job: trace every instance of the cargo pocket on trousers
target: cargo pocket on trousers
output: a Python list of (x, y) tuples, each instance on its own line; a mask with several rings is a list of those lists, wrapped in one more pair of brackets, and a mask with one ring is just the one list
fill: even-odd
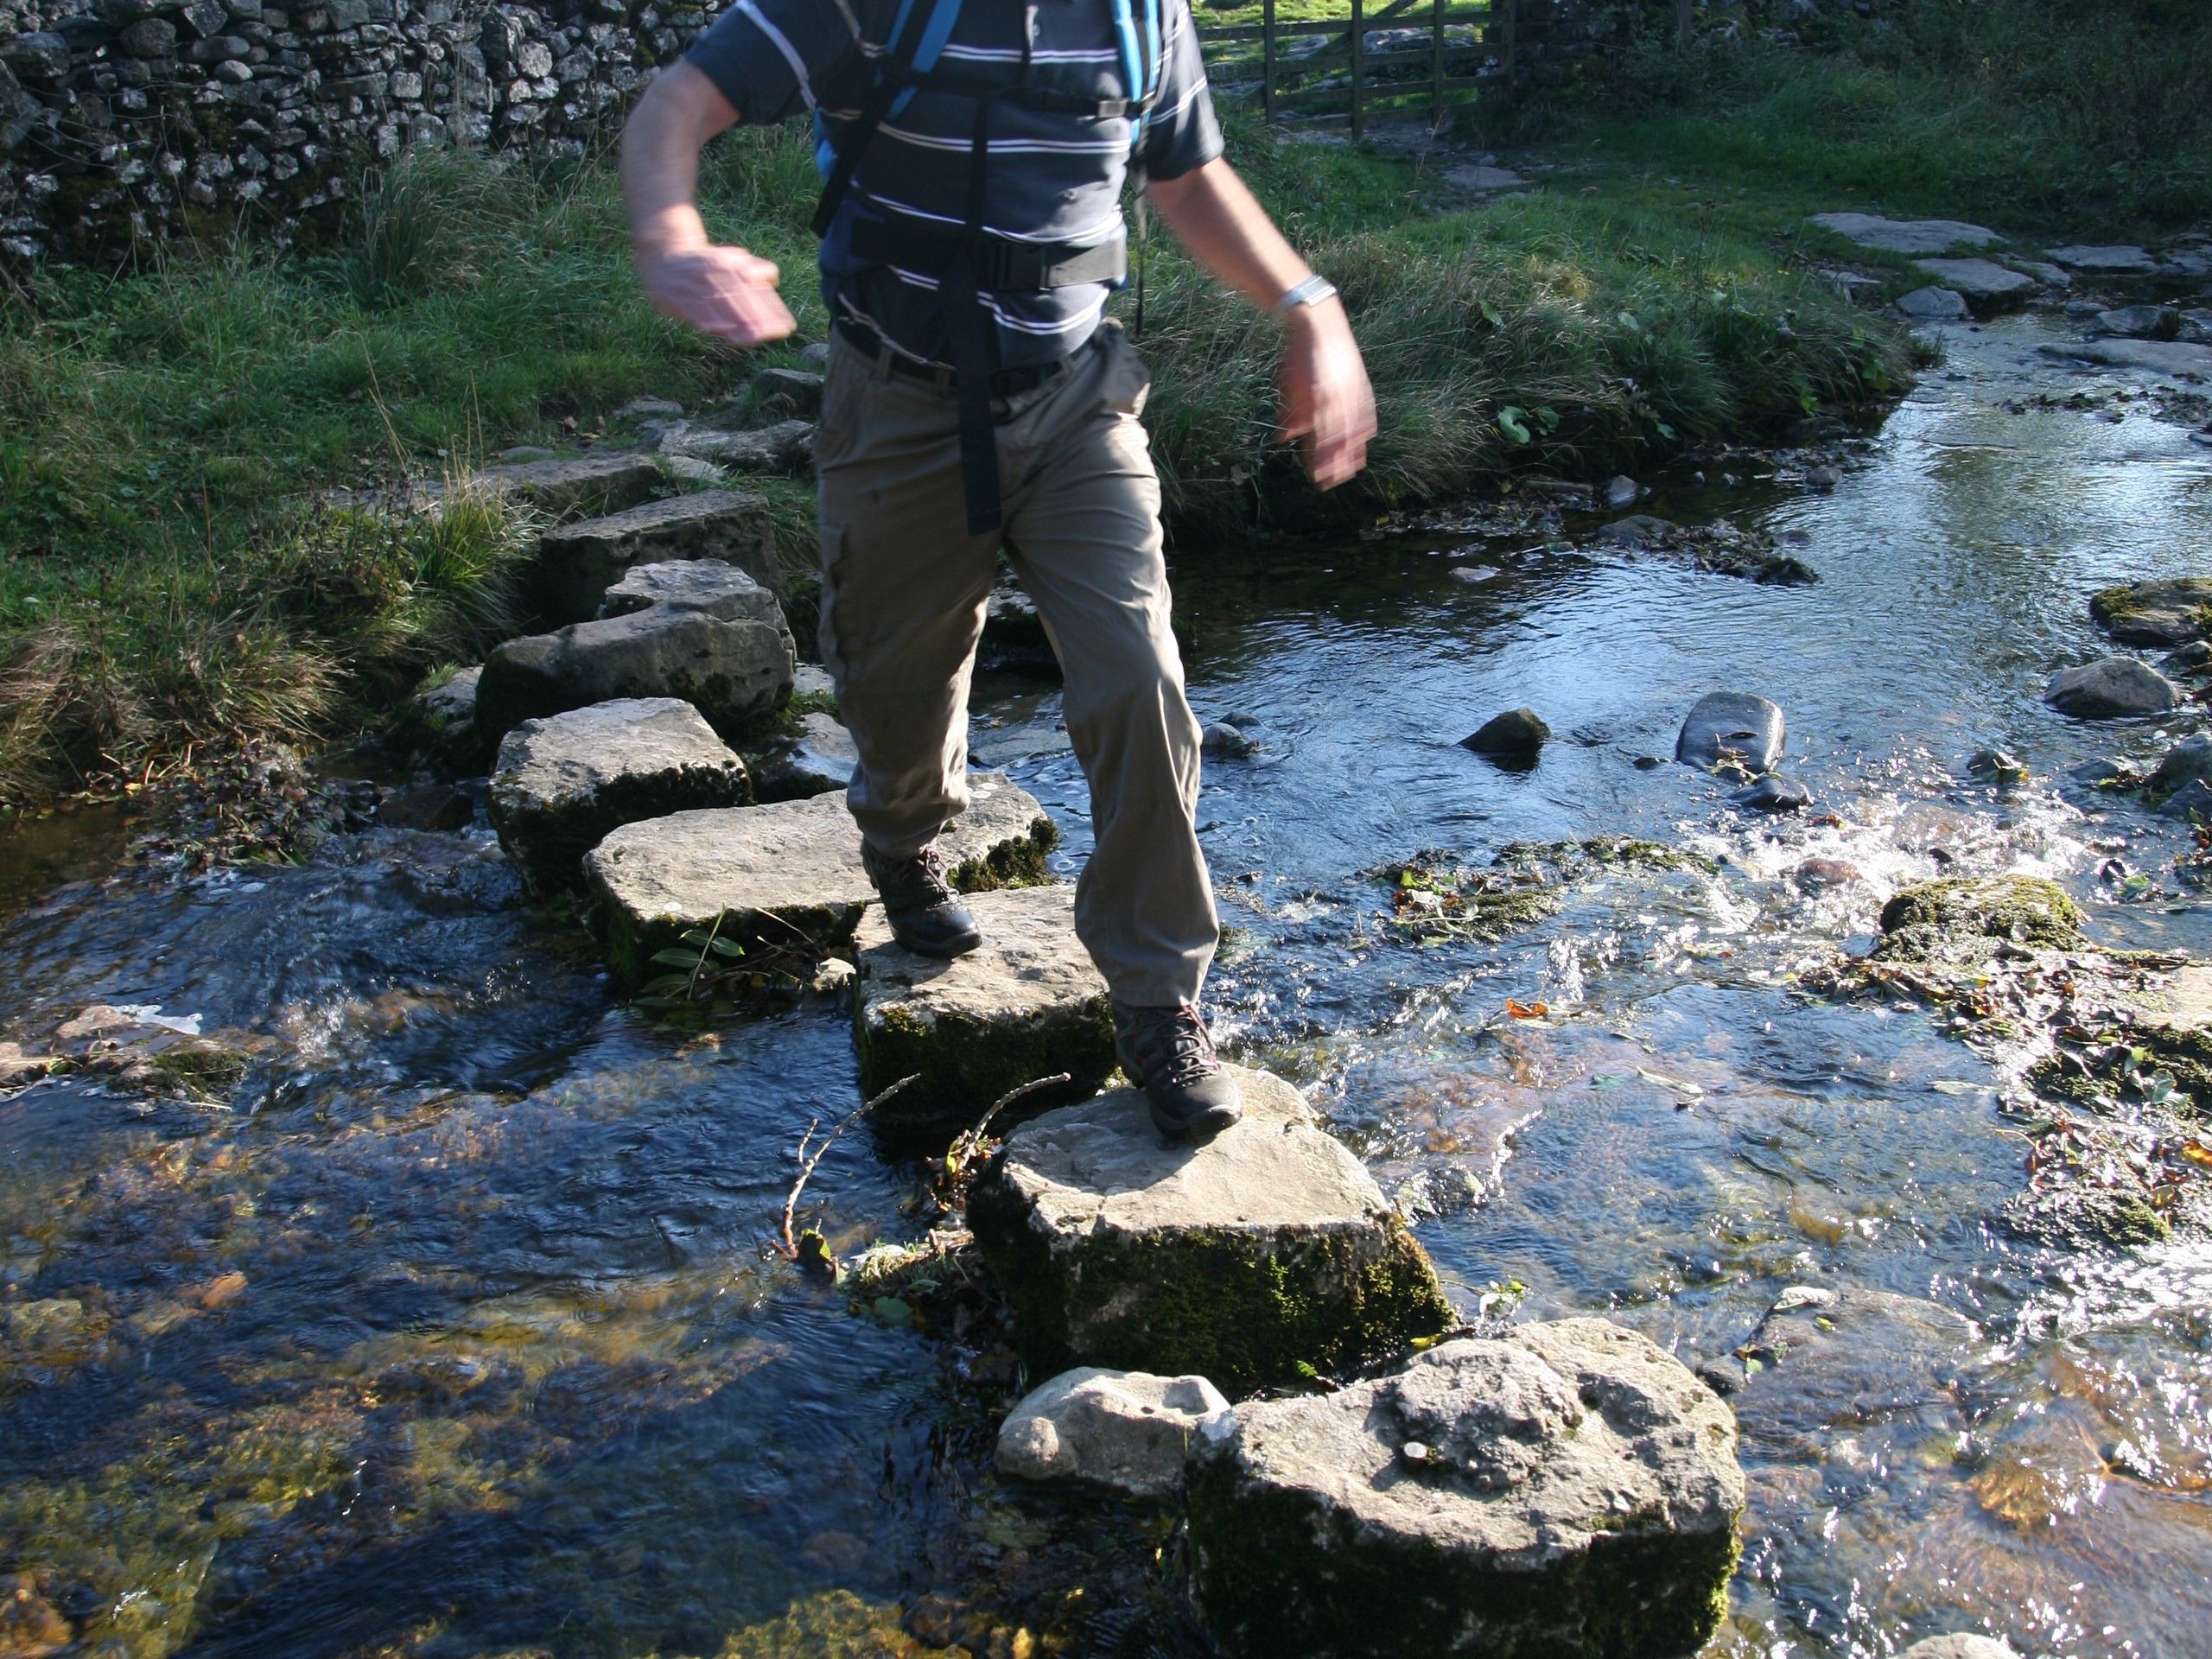
[(820, 599), (817, 645), (822, 663), (840, 683), (845, 677), (836, 614), (838, 596), (844, 567), (845, 527), (824, 523), (819, 528), (821, 570)]

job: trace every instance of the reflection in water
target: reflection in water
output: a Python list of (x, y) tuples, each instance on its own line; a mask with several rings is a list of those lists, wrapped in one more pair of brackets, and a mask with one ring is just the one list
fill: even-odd
[[(2212, 474), (2177, 427), (2002, 405), (2069, 378), (2034, 358), (2035, 321), (1954, 337), (1952, 373), (1930, 379), (1833, 496), (1662, 493), (1655, 510), (1802, 531), (1820, 586), (1789, 589), (1541, 550), (1469, 584), (1420, 536), (1215, 562), (1179, 576), (1194, 699), (1206, 715), (1250, 715), (1257, 755), (1210, 768), (1200, 816), (1230, 931), (1215, 992), (1238, 1046), (1304, 1084), (1401, 1203), (1463, 1300), (1522, 1294), (1523, 1316), (1602, 1311), (1694, 1360), (1736, 1350), (1787, 1285), (1847, 1290), (1835, 1342), (1801, 1344), (1737, 1395), (1752, 1490), (1743, 1567), (1717, 1654), (1891, 1654), (1910, 1634), (1989, 1627), (2032, 1654), (2183, 1654), (2212, 1620), (2212, 1257), (2198, 1244), (2075, 1258), (2018, 1245), (1988, 1221), (2021, 1178), (1991, 1071), (1916, 1011), (1812, 1004), (1789, 987), (1796, 963), (1867, 933), (1896, 887), (1942, 874), (2024, 869), (2068, 881), (2110, 940), (2212, 950), (2196, 908), (2108, 904), (2091, 873), (2108, 855), (2153, 872), (2182, 844), (2171, 825), (2052, 782), (2090, 753), (2152, 753), (2158, 734), (2067, 723), (2036, 701), (2045, 672), (2094, 648), (2083, 600), (2107, 581), (2177, 572), (2212, 531)], [(1100, 1544), (1145, 1562), (1157, 1537), (991, 1481), (987, 1403), (916, 1336), (867, 1321), (762, 1253), (805, 1122), (852, 1098), (847, 1016), (814, 1004), (700, 1035), (664, 1033), (612, 1004), (587, 939), (531, 927), (489, 839), (372, 833), (301, 867), (170, 887), (109, 874), (121, 828), (4, 843), (5, 1036), (31, 1038), (95, 1000), (264, 1033), (277, 1046), (222, 1106), (127, 1102), (61, 1080), (0, 1103), (0, 1565), (91, 1651), (273, 1655), (919, 1651), (970, 1629), (921, 1595), (938, 1590), (1006, 1616), (970, 1649), (1014, 1651), (1014, 1625), (1063, 1624)], [(1613, 831), (1696, 850), (1709, 868), (1611, 870), (1576, 887), (1557, 914), (1501, 944), (1405, 942), (1366, 869), (1428, 848), (1479, 862), (1505, 842)], [(1821, 817), (1747, 824), (1713, 781), (1663, 766), (1681, 710), (1720, 687), (1776, 697)], [(978, 721), (1084, 853), (1084, 789), (1034, 684), (983, 689)], [(810, 1185), (840, 1250), (899, 1233), (911, 1178), (849, 1136)], [(1484, 718), (1528, 703), (1560, 734), (1531, 773), (1500, 773), (1455, 743)], [(2027, 760), (2034, 780), (2005, 794), (1967, 777), (1967, 756), (1995, 743)], [(1089, 1624), (1100, 1650), (1153, 1639), (1111, 1608)]]

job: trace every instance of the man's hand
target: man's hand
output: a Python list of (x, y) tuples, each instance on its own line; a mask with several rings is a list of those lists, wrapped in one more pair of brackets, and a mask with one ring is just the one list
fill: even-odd
[(783, 338), (793, 332), (796, 321), (778, 293), (779, 267), (741, 247), (705, 243), (688, 247), (660, 247), (639, 241), (635, 251), (642, 286), (658, 309), (740, 346), (750, 346)]
[(648, 87), (625, 125), (621, 171), (635, 255), (645, 291), (658, 309), (735, 344), (750, 346), (785, 337), (793, 331), (795, 321), (777, 292), (778, 267), (741, 248), (711, 243), (695, 205), (698, 155), (705, 142), (735, 122), (738, 112), (703, 73), (681, 60)]
[(1332, 296), (1316, 305), (1301, 305), (1292, 309), (1279, 382), (1284, 407), (1283, 435), (1287, 438), (1305, 438), (1306, 466), (1316, 486), (1326, 491), (1349, 480), (1365, 466), (1367, 445), (1378, 429), (1370, 380), (1340, 301)]

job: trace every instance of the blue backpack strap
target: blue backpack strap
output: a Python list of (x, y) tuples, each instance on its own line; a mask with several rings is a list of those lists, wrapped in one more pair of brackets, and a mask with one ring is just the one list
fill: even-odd
[(817, 164), (826, 181), (811, 223), (816, 236), (826, 236), (849, 188), (855, 168), (881, 122), (902, 108), (913, 94), (915, 79), (935, 65), (957, 22), (962, 0), (934, 0), (916, 38), (914, 35), (915, 0), (901, 0), (889, 38), (861, 110), (839, 143), (831, 143), (817, 113)]

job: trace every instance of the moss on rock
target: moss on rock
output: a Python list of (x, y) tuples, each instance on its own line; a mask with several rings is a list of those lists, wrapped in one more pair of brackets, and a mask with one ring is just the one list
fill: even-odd
[(2038, 877), (2009, 876), (1949, 879), (1905, 888), (1891, 899), (1880, 915), (1882, 935), (1872, 953), (1880, 958), (1905, 962), (1940, 962), (1986, 955), (1998, 940), (2037, 948), (2065, 949), (2084, 943), (2085, 918), (2076, 905), (2056, 883)]
[(1040, 885), (1051, 880), (1045, 860), (1059, 839), (1056, 823), (1042, 813), (1033, 820), (1026, 836), (999, 842), (981, 855), (960, 861), (948, 873), (951, 885), (963, 893), (972, 894)]

